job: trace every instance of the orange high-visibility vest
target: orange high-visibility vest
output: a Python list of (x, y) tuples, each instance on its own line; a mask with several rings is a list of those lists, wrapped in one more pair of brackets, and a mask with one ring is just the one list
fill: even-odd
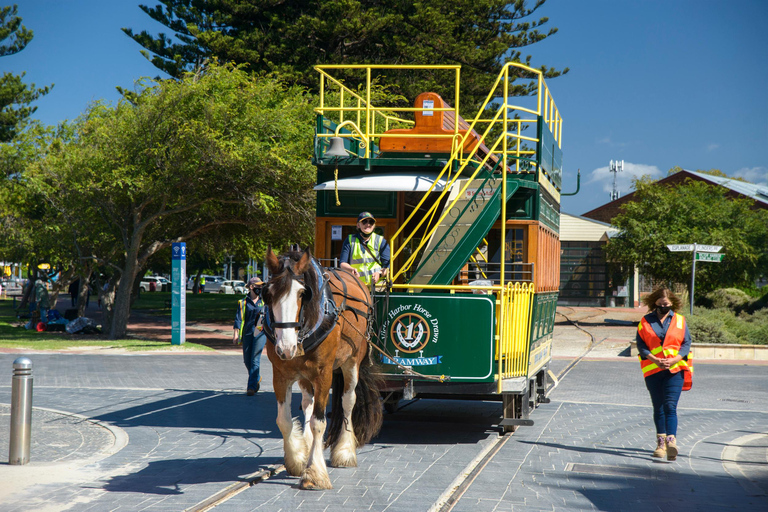
[[(663, 345), (650, 324), (646, 319), (642, 318), (638, 326), (638, 332), (641, 338), (646, 344), (654, 356), (662, 358), (671, 358), (677, 356), (684, 339), (686, 327), (685, 318), (677, 313), (673, 313), (673, 317), (666, 333)], [(692, 358), (692, 351), (689, 351), (688, 360), (682, 359), (670, 367), (669, 372), (674, 373), (684, 370), (684, 381), (683, 390), (691, 390), (693, 369)], [(638, 354), (644, 378), (664, 370), (648, 359), (644, 359)]]

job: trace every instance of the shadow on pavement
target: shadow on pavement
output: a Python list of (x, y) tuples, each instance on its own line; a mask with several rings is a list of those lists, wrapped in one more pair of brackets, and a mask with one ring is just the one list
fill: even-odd
[(125, 428), (144, 426), (181, 428), (258, 430), (268, 432), (261, 437), (280, 437), (275, 421), (277, 411), (274, 393), (260, 393), (250, 398), (241, 393), (234, 393), (211, 391), (180, 391), (178, 395), (95, 416), (94, 418)]
[(221, 482), (230, 483), (244, 480), (244, 476), (251, 474), (268, 465), (282, 463), (282, 457), (242, 456), (244, 457), (234, 457), (175, 459), (150, 462), (146, 468), (132, 474), (113, 477), (104, 485), (103, 490), (110, 492), (129, 492), (147, 494), (170, 495), (177, 495), (184, 494), (182, 487), (190, 485)]

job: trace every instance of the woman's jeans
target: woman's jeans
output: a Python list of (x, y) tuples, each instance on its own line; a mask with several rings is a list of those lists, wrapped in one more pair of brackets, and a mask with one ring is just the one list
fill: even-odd
[(258, 392), (260, 385), (260, 357), (266, 343), (266, 335), (262, 330), (257, 336), (249, 335), (244, 335), (242, 342), (243, 354), (244, 362), (249, 374), (247, 388)]
[(681, 393), (684, 381), (683, 370), (675, 373), (665, 370), (649, 376), (644, 379), (651, 398), (653, 406), (653, 415), (657, 434), (676, 435), (678, 422), (677, 417), (677, 406)]

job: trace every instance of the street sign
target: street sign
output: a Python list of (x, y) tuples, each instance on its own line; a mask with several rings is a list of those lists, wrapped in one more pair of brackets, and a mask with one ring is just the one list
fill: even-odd
[(675, 252), (688, 252), (693, 251), (693, 244), (681, 244), (677, 245), (667, 245), (667, 247), (670, 251)]
[(706, 262), (722, 262), (723, 258), (724, 258), (725, 254), (720, 254), (709, 252), (696, 252), (696, 260)]
[(694, 252), (692, 263), (692, 272), (690, 292), (690, 310), (692, 315), (693, 311), (695, 284), (695, 279), (696, 261), (709, 262), (720, 262), (724, 259), (724, 254), (717, 254), (722, 248), (722, 246), (695, 244), (671, 244), (666, 247), (672, 252)]

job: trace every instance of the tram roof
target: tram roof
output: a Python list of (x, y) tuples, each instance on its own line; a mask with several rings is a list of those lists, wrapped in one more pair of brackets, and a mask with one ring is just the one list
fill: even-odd
[[(400, 172), (396, 173), (355, 176), (337, 180), (338, 190), (351, 191), (383, 191), (391, 192), (395, 191), (426, 192), (437, 179), (437, 173), (427, 173), (423, 172), (411, 173)], [(333, 180), (318, 184), (313, 189), (317, 191), (328, 190), (335, 190), (336, 184)], [(444, 190), (446, 179), (439, 179), (432, 190), (438, 192)]]

